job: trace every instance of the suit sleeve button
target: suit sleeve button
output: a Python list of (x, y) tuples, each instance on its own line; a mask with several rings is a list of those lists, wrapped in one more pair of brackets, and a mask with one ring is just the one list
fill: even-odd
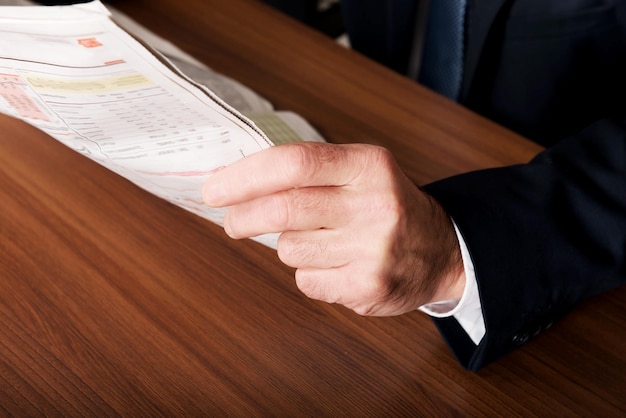
[(512, 339), (512, 342), (517, 345), (521, 345), (525, 343), (529, 340), (529, 336), (528, 333), (523, 332), (523, 333), (516, 334)]

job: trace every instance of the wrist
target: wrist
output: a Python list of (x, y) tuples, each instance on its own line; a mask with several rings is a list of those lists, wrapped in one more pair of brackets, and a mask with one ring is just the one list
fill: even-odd
[(431, 201), (440, 224), (440, 235), (439, 239), (440, 243), (441, 259), (442, 261), (439, 267), (439, 278), (435, 282), (433, 292), (428, 303), (443, 301), (460, 300), (464, 293), (466, 281), (466, 275), (460, 246), (455, 225), (443, 208), (431, 197), (427, 195)]

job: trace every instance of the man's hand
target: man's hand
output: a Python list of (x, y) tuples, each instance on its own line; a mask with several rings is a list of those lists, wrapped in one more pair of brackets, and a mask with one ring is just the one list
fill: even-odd
[(420, 191), (401, 171), (390, 153), (383, 148), (366, 145), (339, 145), (316, 143), (294, 143), (271, 148), (239, 161), (218, 172), (204, 184), (203, 199), (211, 207), (229, 207), (223, 223), (226, 233), (233, 238), (245, 238), (273, 232), (282, 232), (278, 241), (278, 256), (284, 263), (297, 269), (295, 276), (298, 287), (309, 297), (331, 303), (340, 303), (362, 315), (391, 316), (414, 310), (425, 303), (462, 297), (465, 280), (458, 242), (450, 219), (434, 199)]

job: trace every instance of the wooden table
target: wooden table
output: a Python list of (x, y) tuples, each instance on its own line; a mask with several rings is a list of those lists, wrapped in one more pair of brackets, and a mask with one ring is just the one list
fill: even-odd
[[(615, 416), (626, 412), (626, 288), (621, 288), (587, 302), (561, 322), (514, 353), (474, 374), (461, 370), (427, 316), (417, 312), (394, 318), (363, 318), (342, 307), (311, 301), (299, 293), (292, 279), (292, 270), (282, 265), (272, 250), (248, 240), (232, 242), (218, 227), (149, 194), (23, 123), (0, 117), (0, 149), (0, 415), (255, 416), (278, 416), (561, 415)], [(242, 81), (271, 100), (277, 107), (301, 113), (331, 141), (379, 143), (391, 149), (413, 180), (424, 182), (471, 169), (526, 161), (540, 149), (521, 138), (433, 94), (319, 35), (257, 2), (241, 0), (140, 0), (114, 2), (115, 6), (217, 70)]]

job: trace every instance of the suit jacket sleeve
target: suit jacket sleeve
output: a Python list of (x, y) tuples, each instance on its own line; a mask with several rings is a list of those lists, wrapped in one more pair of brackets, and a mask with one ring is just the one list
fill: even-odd
[(461, 363), (470, 370), (475, 370), (511, 351), (542, 331), (584, 299), (626, 283), (626, 119), (599, 121), (541, 154), (528, 164), (473, 172), (445, 179), (425, 186), (424, 190), (440, 202), (457, 224), (468, 246), (475, 268), (487, 333), (477, 347), (453, 318), (435, 319), (436, 324)]

